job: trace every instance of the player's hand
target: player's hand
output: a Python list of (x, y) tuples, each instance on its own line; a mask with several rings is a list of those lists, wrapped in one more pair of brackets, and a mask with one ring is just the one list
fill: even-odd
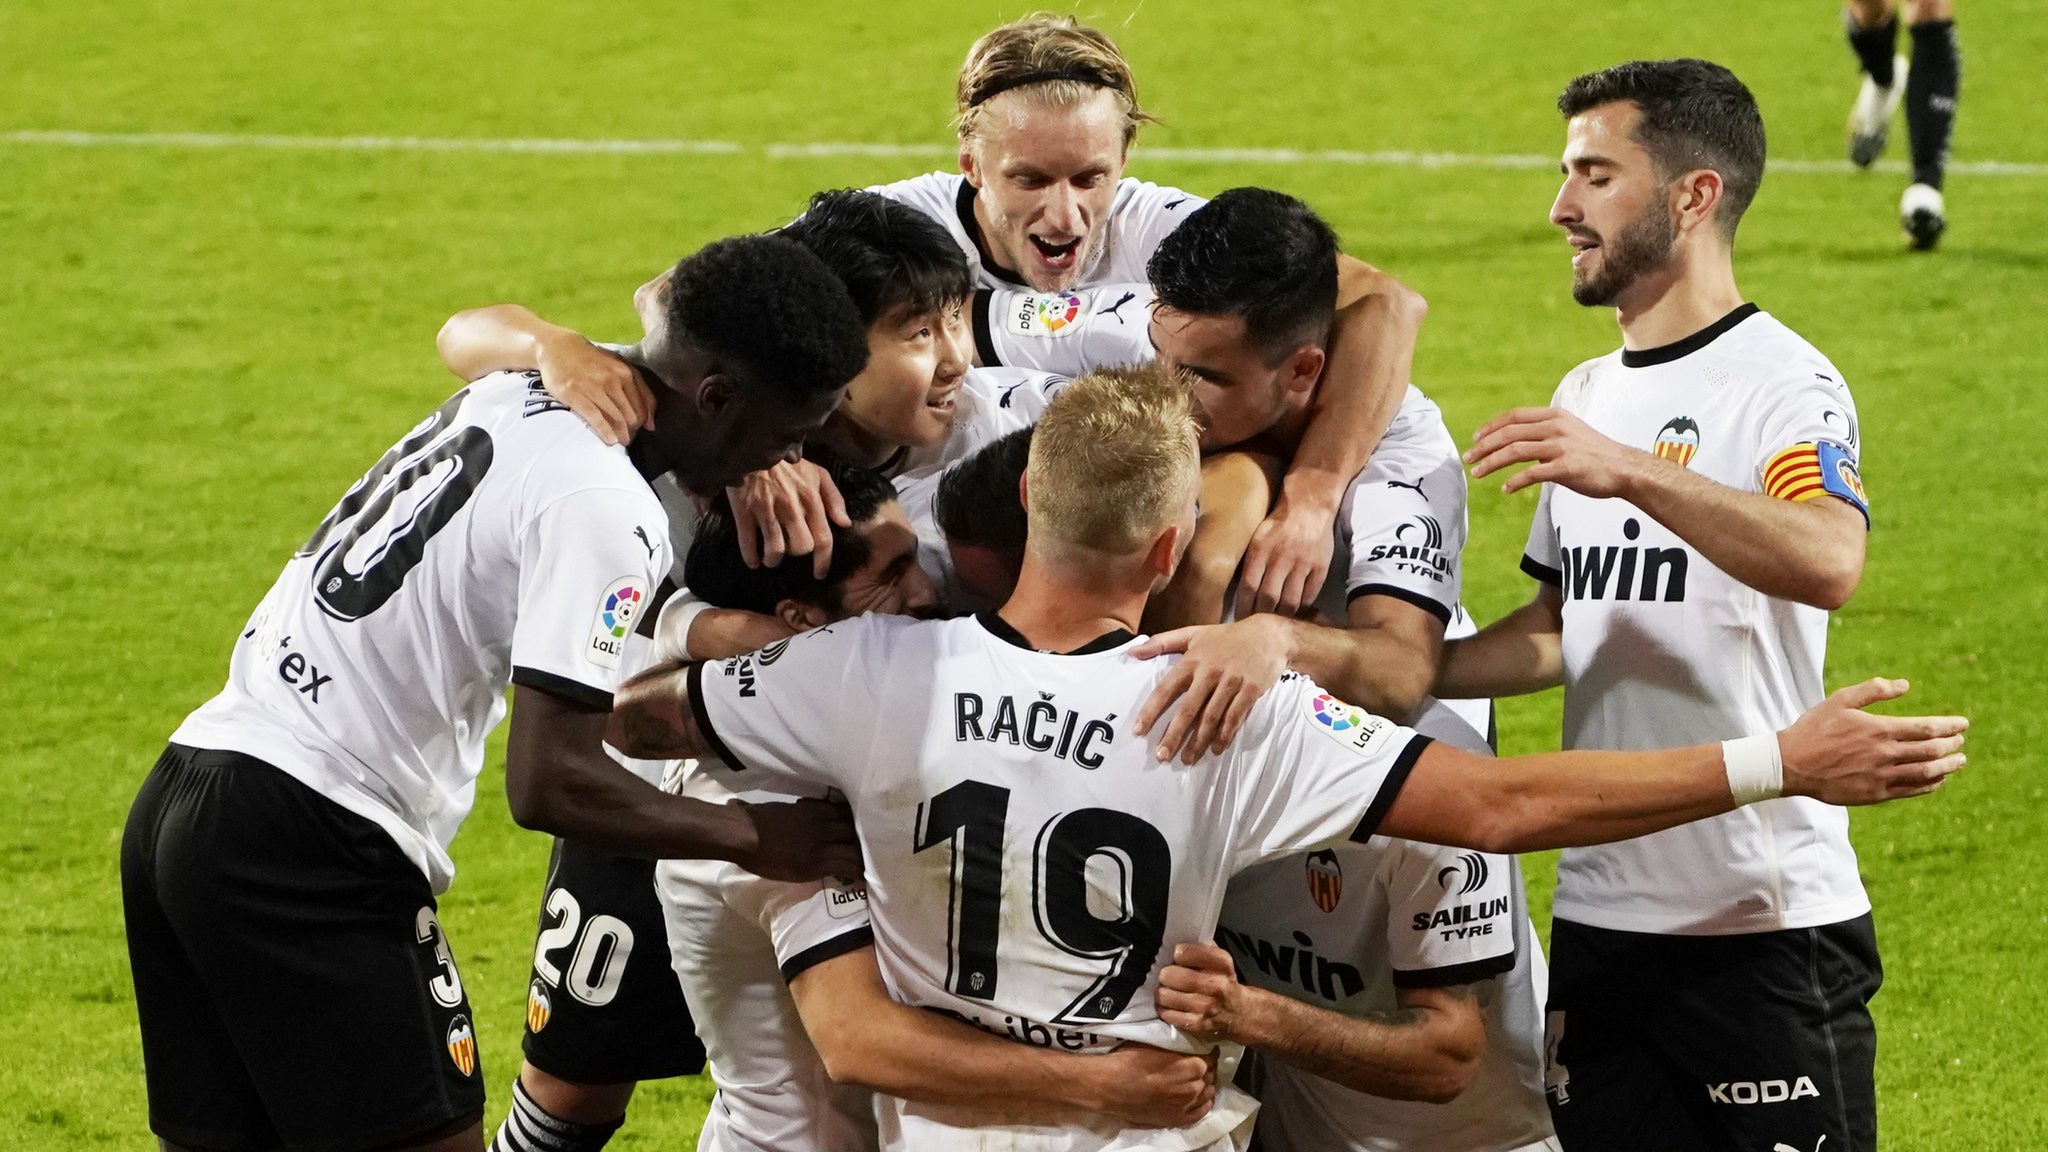
[(1958, 716), (1891, 717), (1862, 711), (1871, 705), (1905, 695), (1908, 681), (1876, 678), (1838, 690), (1779, 734), (1784, 794), (1811, 796), (1836, 805), (1862, 805), (1930, 793), (1966, 762), (1962, 749), (1968, 719)]
[(826, 469), (808, 460), (782, 461), (768, 469), (748, 474), (738, 487), (727, 489), (743, 558), (750, 567), (779, 565), (786, 556), (811, 555), (816, 578), (823, 579), (830, 570), (832, 551), (832, 524), (847, 528), (851, 524), (842, 498)]
[(1203, 1041), (1218, 1042), (1232, 1039), (1244, 1007), (1247, 989), (1236, 979), (1234, 963), (1226, 949), (1212, 943), (1184, 943), (1175, 945), (1173, 963), (1161, 970), (1159, 989), (1155, 998), (1161, 1020)]
[(1580, 418), (1560, 408), (1515, 408), (1497, 417), (1477, 431), (1473, 447), (1462, 456), (1477, 479), (1514, 465), (1535, 462), (1533, 466), (1506, 480), (1502, 490), (1509, 494), (1536, 483), (1552, 482), (1592, 498), (1624, 496), (1643, 462), (1655, 459), (1648, 453), (1621, 444), (1594, 430)]
[(1135, 718), (1134, 733), (1143, 737), (1170, 708), (1174, 711), (1155, 748), (1155, 758), (1162, 763), (1178, 755), (1190, 765), (1207, 752), (1221, 753), (1236, 735), (1256, 701), (1279, 681), (1291, 654), (1285, 619), (1263, 614), (1228, 624), (1185, 627), (1154, 636), (1133, 651), (1141, 659), (1169, 653), (1186, 653), (1147, 698)]
[(1087, 1071), (1101, 1076), (1101, 1110), (1138, 1128), (1186, 1128), (1201, 1120), (1211, 1109), (1215, 1096), (1215, 1053), (1191, 1054), (1171, 1051), (1137, 1043), (1125, 1043), (1109, 1053), (1088, 1059)]
[(609, 446), (628, 443), (640, 428), (653, 426), (654, 394), (629, 363), (572, 332), (563, 332), (540, 340), (535, 360), (546, 391), (591, 426)]
[(753, 827), (756, 841), (754, 850), (733, 861), (746, 870), (767, 879), (797, 882), (829, 878), (850, 882), (863, 876), (863, 863), (850, 808), (841, 800), (802, 799), (792, 802), (734, 803)]
[(1277, 508), (1255, 529), (1244, 555), (1235, 605), (1239, 618), (1268, 611), (1292, 617), (1320, 591), (1332, 556), (1335, 513), (1292, 503), (1283, 496)]

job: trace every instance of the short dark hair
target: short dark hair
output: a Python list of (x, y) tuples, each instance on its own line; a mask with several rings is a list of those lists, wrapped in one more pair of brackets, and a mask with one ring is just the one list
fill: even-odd
[(1028, 530), (1027, 515), (1020, 496), (1020, 480), (1027, 468), (1033, 428), (1025, 427), (1011, 432), (985, 446), (941, 475), (934, 500), (935, 519), (948, 541), (987, 547), (1021, 560)]
[(1761, 184), (1766, 158), (1766, 134), (1760, 111), (1751, 92), (1728, 68), (1702, 59), (1681, 59), (1632, 61), (1578, 77), (1568, 84), (1558, 99), (1558, 108), (1567, 119), (1607, 103), (1626, 101), (1635, 104), (1641, 115), (1633, 137), (1651, 156), (1661, 178), (1668, 181), (1685, 172), (1709, 168), (1721, 175), (1724, 191), (1716, 222), (1730, 239)]
[(871, 191), (839, 190), (816, 193), (803, 216), (775, 233), (808, 247), (840, 278), (868, 327), (894, 314), (923, 314), (970, 297), (974, 286), (964, 253), (941, 224), (925, 213)]
[(787, 402), (800, 403), (842, 388), (865, 367), (868, 354), (866, 328), (844, 285), (821, 260), (804, 246), (780, 237), (754, 235), (717, 240), (676, 264), (666, 301), (666, 332), (706, 351), (744, 388), (768, 390)]
[(1147, 264), (1148, 277), (1159, 303), (1182, 313), (1240, 316), (1251, 345), (1269, 364), (1306, 342), (1325, 342), (1334, 319), (1338, 288), (1337, 271), (1338, 241), (1332, 229), (1303, 201), (1273, 190), (1237, 187), (1224, 192), (1194, 212), (1162, 240)]
[(896, 495), (889, 481), (875, 470), (834, 464), (827, 468), (843, 500), (852, 527), (833, 526), (833, 558), (826, 576), (819, 580), (808, 557), (790, 557), (773, 567), (748, 568), (740, 550), (738, 528), (723, 494), (699, 517), (683, 565), (683, 583), (691, 592), (712, 606), (772, 614), (785, 598), (817, 605), (837, 615), (842, 609), (840, 591), (846, 579), (870, 560), (870, 545), (857, 529), (871, 522)]

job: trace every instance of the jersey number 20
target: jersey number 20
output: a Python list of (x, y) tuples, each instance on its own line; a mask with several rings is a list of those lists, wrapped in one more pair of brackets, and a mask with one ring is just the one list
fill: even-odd
[[(1151, 824), (1128, 813), (1102, 808), (1085, 808), (1054, 815), (1036, 834), (1030, 879), (1035, 927), (1046, 940), (1073, 956), (1109, 961), (1108, 969), (1055, 1016), (1054, 1024), (1115, 1020), (1149, 976), (1163, 939), (1172, 869), (1171, 851), (1163, 835)], [(963, 781), (920, 805), (914, 843), (917, 853), (943, 844), (952, 849), (948, 989), (975, 1000), (992, 1001), (997, 991), (1005, 825), (1010, 789), (975, 781)], [(1090, 860), (1099, 859), (1117, 882), (1112, 890), (1120, 914), (1104, 919), (1090, 909)]]

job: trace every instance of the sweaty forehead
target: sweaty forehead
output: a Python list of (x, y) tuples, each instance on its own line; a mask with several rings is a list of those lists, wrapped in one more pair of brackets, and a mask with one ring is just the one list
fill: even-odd
[(985, 110), (979, 135), (991, 161), (1010, 166), (1032, 166), (1052, 172), (1070, 172), (1092, 167), (1121, 164), (1125, 115), (1116, 93), (1099, 88), (1082, 101), (1070, 104), (1050, 103), (1026, 90), (1007, 91), (991, 100)]
[(1572, 117), (1568, 125), (1567, 141), (1564, 159), (1568, 163), (1581, 158), (1597, 158), (1615, 161), (1624, 161), (1646, 155), (1635, 137), (1635, 131), (1641, 119), (1641, 111), (1632, 101), (1615, 101), (1590, 108)]

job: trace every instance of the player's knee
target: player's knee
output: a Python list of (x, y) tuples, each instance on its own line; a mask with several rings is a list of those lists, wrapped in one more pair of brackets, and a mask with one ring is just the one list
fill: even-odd
[[(598, 1152), (623, 1125), (625, 1109), (634, 1085), (576, 1085), (526, 1065), (513, 1086), (513, 1104), (490, 1147), (490, 1152)], [(594, 1121), (587, 1118), (603, 1114), (606, 1118)], [(554, 1106), (542, 1102), (542, 1096)]]

